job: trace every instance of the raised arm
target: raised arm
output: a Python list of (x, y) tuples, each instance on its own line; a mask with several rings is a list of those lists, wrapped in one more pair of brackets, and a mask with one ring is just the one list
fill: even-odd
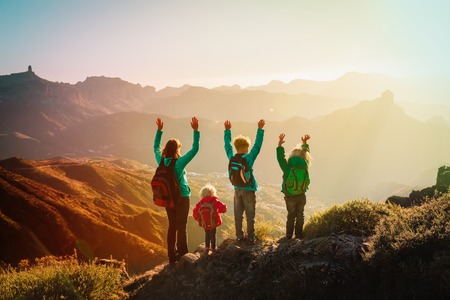
[(181, 156), (178, 160), (177, 165), (178, 163), (181, 168), (184, 168), (195, 156), (198, 152), (199, 151), (200, 133), (198, 129), (199, 129), (199, 123), (197, 118), (193, 117), (191, 120), (190, 124), (193, 130), (193, 141), (192, 148), (185, 154)]
[(284, 139), (286, 134), (282, 133), (279, 136), (279, 138), (278, 147), (276, 148), (277, 160), (280, 167), (283, 171), (288, 167), (288, 164), (285, 155), (285, 150), (283, 146), (282, 145), (285, 141)]
[(309, 134), (305, 134), (302, 138), (301, 136), (302, 144), (302, 149), (303, 149), (309, 152), (310, 151), (308, 141), (310, 139), (310, 135)]
[(224, 129), (225, 127), (224, 134), (224, 148), (228, 159), (230, 159), (234, 154), (233, 148), (231, 142), (231, 129), (232, 125), (230, 121), (228, 120), (227, 119), (224, 123)]
[(265, 120), (261, 119), (258, 123), (258, 127), (259, 129), (263, 129), (263, 128), (265, 124)]
[(194, 116), (191, 120), (191, 126), (194, 131), (198, 131), (199, 125), (198, 119), (195, 117)]
[(279, 147), (282, 146), (282, 145), (285, 141), (284, 142), (285, 134), (283, 133), (282, 132), (279, 136), (279, 140), (278, 145)]
[(224, 123), (225, 130), (231, 130), (232, 125), (230, 121), (228, 120), (227, 119)]
[(310, 138), (310, 135), (308, 134), (306, 134), (302, 137), (301, 138), (303, 144), (307, 144), (307, 142)]
[(157, 126), (157, 129), (161, 131), (162, 131), (163, 127), (163, 122), (161, 118), (157, 118), (156, 122)]
[(252, 147), (252, 148), (248, 154), (248, 156), (250, 156), (253, 161), (256, 160), (257, 157), (260, 152), (262, 145), (264, 137), (264, 130), (263, 128), (265, 124), (265, 122), (262, 118), (258, 123), (258, 128), (255, 140), (255, 142)]
[(161, 118), (157, 118), (156, 122), (157, 128), (157, 129), (154, 141), (154, 153), (156, 161), (159, 165), (162, 155), (161, 144), (162, 132), (163, 126), (163, 122)]

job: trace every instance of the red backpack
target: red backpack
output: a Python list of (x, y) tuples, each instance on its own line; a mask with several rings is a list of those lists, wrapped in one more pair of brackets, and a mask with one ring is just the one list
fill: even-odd
[(161, 158), (160, 163), (156, 170), (153, 178), (151, 182), (152, 189), (153, 193), (153, 200), (156, 205), (164, 207), (173, 208), (175, 203), (181, 199), (181, 190), (180, 185), (175, 173), (174, 166), (177, 160), (173, 158), (168, 166), (164, 166), (164, 158)]
[(199, 207), (198, 212), (200, 216), (201, 220), (201, 224), (204, 229), (207, 230), (211, 230), (217, 227), (217, 213), (213, 205), (214, 201), (210, 201), (206, 202), (202, 202)]

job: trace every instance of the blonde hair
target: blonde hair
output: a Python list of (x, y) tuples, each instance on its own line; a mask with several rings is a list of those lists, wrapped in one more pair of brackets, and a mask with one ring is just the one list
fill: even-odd
[(243, 135), (239, 135), (234, 138), (233, 143), (237, 151), (244, 150), (245, 148), (249, 148), (251, 144), (251, 141), (249, 137), (241, 136)]
[(200, 197), (202, 198), (214, 196), (217, 196), (217, 191), (215, 187), (210, 184), (206, 184), (200, 191)]
[(301, 145), (297, 145), (291, 152), (290, 156), (288, 157), (290, 158), (295, 156), (300, 157), (305, 159), (308, 165), (310, 165), (312, 160), (312, 158), (309, 152), (301, 147)]

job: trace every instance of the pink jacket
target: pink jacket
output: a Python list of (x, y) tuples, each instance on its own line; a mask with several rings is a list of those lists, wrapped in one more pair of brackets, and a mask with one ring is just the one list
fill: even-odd
[(220, 218), (220, 213), (225, 213), (227, 210), (227, 206), (216, 197), (214, 196), (209, 196), (200, 200), (196, 205), (196, 206), (193, 211), (193, 218), (198, 221), (200, 226), (201, 226), (201, 217), (199, 213), (198, 212), (200, 205), (205, 202), (209, 202), (213, 199), (213, 206), (216, 210), (216, 214), (215, 214), (217, 226), (220, 226), (222, 223), (221, 216)]

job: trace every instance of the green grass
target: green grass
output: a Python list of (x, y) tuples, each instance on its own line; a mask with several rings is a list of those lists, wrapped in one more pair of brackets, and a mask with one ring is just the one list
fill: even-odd
[(394, 210), (399, 210), (395, 206), (372, 202), (367, 199), (349, 201), (342, 205), (336, 205), (324, 211), (313, 214), (307, 221), (304, 227), (304, 232), (305, 238), (313, 238), (327, 236), (333, 233), (337, 233), (344, 232), (356, 235), (362, 235), (369, 236), (373, 234), (376, 226), (381, 218), (388, 215)]
[(48, 256), (37, 260), (31, 265), (28, 260), (23, 260), (17, 269), (9, 267), (0, 271), (0, 294), (3, 299), (116, 299), (121, 299), (123, 294), (121, 274), (120, 270), (110, 266), (102, 265), (97, 265), (95, 261), (84, 263), (77, 261), (74, 256), (68, 257), (60, 257)]

